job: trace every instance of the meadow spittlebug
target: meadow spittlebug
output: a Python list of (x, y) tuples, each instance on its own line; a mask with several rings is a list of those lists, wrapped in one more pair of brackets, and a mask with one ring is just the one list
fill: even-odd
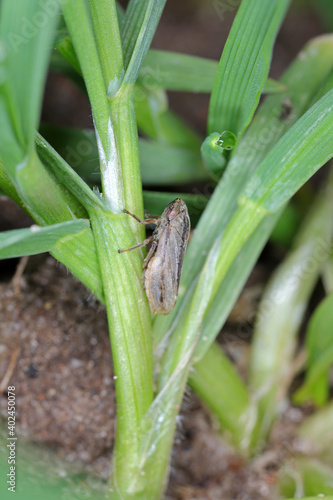
[(143, 274), (144, 284), (150, 307), (153, 313), (157, 314), (166, 315), (170, 313), (174, 307), (177, 300), (181, 271), (190, 231), (190, 221), (186, 204), (182, 199), (178, 198), (169, 203), (160, 217), (151, 216), (143, 221), (126, 210), (123, 211), (133, 217), (142, 224), (150, 224), (152, 223), (157, 224), (152, 236), (143, 241), (142, 243), (125, 250), (118, 250), (119, 253), (136, 249), (153, 242), (146, 258), (143, 260), (144, 276)]

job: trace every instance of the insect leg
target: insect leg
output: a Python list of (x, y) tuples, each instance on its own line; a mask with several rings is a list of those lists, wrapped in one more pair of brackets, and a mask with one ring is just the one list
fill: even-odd
[(140, 218), (126, 210), (125, 208), (123, 211), (123, 212), (131, 216), (137, 220), (140, 223), (144, 225), (152, 224), (150, 223), (156, 224), (157, 220), (156, 218), (151, 218), (143, 220), (140, 219)]
[(136, 249), (144, 246), (148, 244), (153, 238), (153, 236), (150, 236), (150, 237), (146, 239), (141, 243), (127, 249), (120, 250), (119, 248), (118, 253), (122, 253)]
[[(147, 266), (155, 251), (158, 245), (158, 242), (155, 240), (154, 240), (146, 257), (143, 262), (142, 267), (145, 269)], [(151, 238), (153, 238), (152, 236)]]
[(158, 219), (162, 216), (158, 215), (154, 215), (150, 214), (147, 210), (144, 210), (146, 220), (147, 219)]

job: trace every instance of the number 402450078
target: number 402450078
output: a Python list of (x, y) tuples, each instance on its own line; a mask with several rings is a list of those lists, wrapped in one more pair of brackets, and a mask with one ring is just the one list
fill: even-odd
[(141, 224), (157, 224), (153, 235), (137, 245), (124, 250), (117, 250), (121, 253), (139, 248), (152, 242), (149, 252), (143, 263), (144, 273), (144, 284), (150, 307), (153, 313), (157, 314), (166, 315), (170, 313), (174, 307), (177, 300), (181, 271), (190, 231), (190, 221), (186, 204), (182, 199), (178, 198), (167, 205), (161, 216), (151, 216), (143, 221), (126, 210), (123, 211), (133, 217)]

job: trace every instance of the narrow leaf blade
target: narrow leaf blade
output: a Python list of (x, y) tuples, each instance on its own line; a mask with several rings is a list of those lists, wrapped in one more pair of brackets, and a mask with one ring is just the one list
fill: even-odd
[(269, 2), (265, 0), (243, 0), (237, 13), (222, 55), (210, 102), (208, 122), (208, 134), (228, 130), (232, 131), (239, 139), (250, 121), (258, 104), (261, 92), (267, 79), (273, 45), (276, 34), (290, 2), (286, 0), (273, 0)]
[(315, 310), (309, 323), (306, 335), (306, 347), (308, 354), (308, 363), (305, 381), (301, 388), (297, 392), (294, 398), (296, 402), (300, 403), (309, 400), (313, 401), (317, 406), (326, 403), (329, 395), (329, 369), (333, 362), (333, 331), (332, 327), (333, 321), (333, 293), (325, 298)]
[(32, 226), (27, 229), (23, 229), (1, 232), (0, 235), (0, 259), (5, 259), (30, 255), (51, 251), (57, 243), (62, 240), (74, 237), (74, 235), (83, 231), (89, 227), (89, 222), (83, 219), (79, 219), (44, 227)]

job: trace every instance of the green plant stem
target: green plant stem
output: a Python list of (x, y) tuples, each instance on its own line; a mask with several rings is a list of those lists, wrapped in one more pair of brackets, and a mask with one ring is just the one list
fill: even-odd
[[(108, 207), (115, 213), (120, 213), (125, 206), (121, 166), (118, 149), (107, 97), (107, 90), (104, 79), (107, 65), (103, 58), (104, 74), (98, 53), (104, 54), (104, 45), (98, 52), (88, 5), (80, 0), (63, 0), (62, 5), (65, 18), (80, 65), (88, 93), (93, 114), (100, 161), (102, 185), (104, 199)], [(101, 42), (101, 36), (96, 40)]]
[[(143, 437), (142, 443), (143, 471), (149, 487), (149, 494), (145, 498), (153, 500), (161, 498), (167, 477), (167, 471), (176, 423), (176, 419), (179, 412), (182, 398), (185, 389), (192, 358), (206, 306), (211, 294), (213, 276), (215, 271), (218, 252), (218, 246), (216, 245), (211, 251), (199, 280), (188, 314), (183, 324), (183, 328), (185, 340), (182, 345), (182, 351), (176, 352), (175, 364), (169, 371), (170, 376), (160, 380), (159, 392), (145, 418), (145, 427), (149, 430)], [(194, 338), (193, 331), (196, 335)]]
[(252, 446), (253, 451), (264, 444), (269, 429), (284, 399), (290, 383), (291, 369), (296, 343), (296, 335), (303, 319), (303, 315), (308, 303), (309, 297), (318, 278), (323, 261), (329, 257), (329, 253), (323, 247), (323, 243), (329, 235), (329, 245), (332, 231), (331, 215), (332, 211), (332, 176), (325, 192), (320, 194), (315, 204), (301, 228), (293, 249), (283, 263), (276, 271), (267, 287), (259, 308), (254, 333), (250, 363), (250, 386), (258, 408), (258, 415), (256, 425), (253, 431)]
[[(127, 84), (134, 84), (137, 79), (140, 69), (156, 30), (160, 17), (161, 17), (166, 0), (148, 0), (146, 1), (137, 3), (136, 1), (129, 2), (131, 8), (133, 4), (133, 15), (132, 20), (140, 26), (140, 29), (131, 40), (135, 39), (135, 44), (131, 53), (126, 70), (124, 81)], [(126, 25), (126, 16), (124, 22)]]
[(24, 209), (24, 204), (23, 204), (21, 199), (8, 174), (4, 165), (3, 161), (0, 158), (0, 182), (1, 190), (3, 191), (13, 200), (23, 209)]
[[(233, 368), (229, 368), (230, 362), (217, 344), (211, 344), (211, 339), (215, 338), (216, 332), (225, 321), (229, 314), (232, 306), (261, 252), (268, 237), (280, 214), (278, 213), (265, 218), (245, 245), (229, 270), (223, 282), (205, 315), (204, 321), (201, 329), (200, 338), (194, 354), (194, 365), (189, 376), (189, 385), (200, 392), (200, 397), (205, 404), (214, 414), (217, 420), (221, 425), (221, 431), (237, 448), (241, 453), (248, 455), (249, 445), (255, 421), (254, 407), (238, 374)], [(227, 380), (227, 383), (220, 383), (220, 380)], [(230, 412), (235, 418), (230, 419)], [(213, 353), (208, 352), (213, 348)], [(244, 333), (242, 328), (242, 339)]]
[[(121, 163), (126, 209), (143, 219), (143, 207), (142, 188), (140, 172), (140, 165), (138, 135), (134, 104), (134, 96), (133, 85), (123, 85), (119, 92), (113, 97), (109, 99), (110, 108), (117, 145), (120, 162)], [(132, 217), (128, 222), (136, 238), (137, 243), (141, 242), (145, 236), (144, 227), (136, 222)]]
[(278, 479), (278, 486), (280, 495), (298, 497), (305, 495), (317, 495), (316, 498), (322, 498), (318, 495), (323, 493), (323, 499), (329, 499), (333, 497), (329, 496), (327, 498), (324, 494), (329, 495), (333, 495), (332, 474), (332, 468), (325, 465), (318, 460), (301, 457), (296, 457), (279, 472)]
[(221, 430), (227, 430), (226, 435), (230, 434), (231, 441), (236, 445), (238, 449), (246, 449), (248, 443), (242, 441), (247, 439), (248, 432), (247, 428), (252, 426), (252, 422), (254, 417), (251, 413), (250, 400), (247, 390), (232, 364), (217, 344), (212, 344), (203, 358), (192, 367), (190, 374), (190, 385), (215, 415), (221, 427)]
[[(108, 11), (109, 3), (104, 0), (100, 2), (91, 1), (92, 22), (96, 33), (94, 33), (90, 21), (90, 13), (85, 4), (76, 0), (65, 2), (63, 8), (66, 20), (80, 64), (88, 92), (93, 112), (100, 160), (103, 195), (104, 199), (111, 210), (118, 213), (125, 208), (143, 218), (143, 206), (139, 164), (138, 141), (133, 100), (133, 85), (122, 85), (119, 90), (123, 72), (121, 55), (118, 48), (119, 42), (119, 34), (117, 30), (112, 35), (104, 37), (106, 26), (97, 27), (97, 19), (101, 18), (107, 11), (112, 20), (112, 25), (116, 26), (118, 21), (115, 9)], [(133, 220), (129, 223), (138, 243), (144, 238), (144, 228)], [(116, 45), (116, 54), (111, 58), (108, 52), (113, 41)], [(108, 99), (107, 90), (112, 90)], [(89, 51), (85, 48), (89, 44)]]
[[(268, 215), (267, 211), (259, 205), (247, 200), (246, 203), (240, 206), (231, 219), (222, 237), (217, 239), (211, 251), (216, 248), (217, 256), (214, 275), (212, 275), (209, 291), (209, 295), (206, 302), (206, 308), (212, 302), (221, 284), (229, 269), (242, 247), (265, 216)], [(187, 319), (178, 323), (169, 341), (167, 349), (164, 355), (159, 384), (160, 388), (164, 387), (179, 363), (189, 350), (191, 346), (196, 345), (198, 341), (198, 331), (195, 330), (195, 324), (187, 324)], [(199, 293), (203, 293), (200, 288), (207, 262), (212, 257), (208, 256), (206, 263), (199, 280), (194, 289), (193, 295), (189, 301), (189, 308), (192, 309), (196, 297)], [(202, 316), (203, 321), (205, 310)], [(186, 314), (189, 316), (190, 312)]]
[[(143, 218), (143, 206), (138, 143), (138, 135), (134, 105), (134, 83), (129, 85), (123, 84), (124, 68), (118, 19), (114, 0), (89, 0), (95, 38), (109, 103), (112, 133), (110, 135), (115, 137), (113, 143), (116, 151), (111, 148), (111, 162), (107, 162), (102, 176), (102, 184), (105, 186), (112, 182), (114, 177), (114, 163), (119, 162), (121, 170), (121, 178), (125, 207), (122, 207)], [(131, 219), (129, 223), (139, 243), (144, 238), (144, 228)]]
[(333, 416), (333, 402), (330, 402), (328, 405), (318, 410), (302, 422), (298, 430), (298, 436), (305, 442), (306, 448), (310, 450), (321, 460), (330, 465), (333, 463), (333, 430), (332, 426)]
[(138, 491), (145, 479), (139, 473), (140, 460), (139, 453), (142, 419), (153, 400), (151, 328), (150, 312), (141, 281), (142, 270), (140, 257), (136, 252), (120, 254), (116, 251), (120, 248), (127, 248), (134, 243), (129, 231), (126, 215), (115, 215), (110, 212), (91, 208), (90, 214), (100, 266), (107, 310), (115, 378), (117, 406), (117, 418), (116, 435), (111, 480), (111, 487), (123, 498)]
[(105, 85), (109, 96), (117, 92), (121, 84), (124, 71), (122, 48), (115, 2), (114, 0), (89, 0), (90, 11), (97, 48)]

